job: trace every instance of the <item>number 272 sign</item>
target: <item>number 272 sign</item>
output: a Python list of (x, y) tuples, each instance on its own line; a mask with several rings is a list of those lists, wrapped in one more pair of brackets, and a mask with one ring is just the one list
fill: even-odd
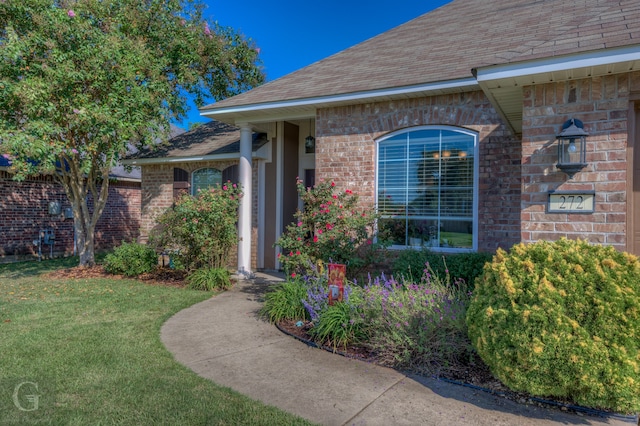
[(595, 192), (568, 192), (555, 192), (549, 193), (548, 209), (547, 210), (548, 213), (594, 213), (594, 206)]

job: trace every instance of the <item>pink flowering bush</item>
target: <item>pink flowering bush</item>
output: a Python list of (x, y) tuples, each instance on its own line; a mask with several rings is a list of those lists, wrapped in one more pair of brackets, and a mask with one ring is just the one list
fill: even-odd
[(168, 210), (158, 219), (159, 227), (151, 237), (152, 243), (161, 250), (169, 250), (172, 254), (172, 258), (178, 261), (180, 265), (190, 272), (199, 268), (221, 268), (227, 266), (230, 252), (238, 240), (236, 224), (237, 218), (237, 211), (242, 193), (241, 189), (235, 184), (228, 182), (222, 185), (201, 192), (195, 197), (185, 194)]
[(358, 206), (358, 197), (350, 189), (338, 190), (333, 182), (323, 181), (312, 188), (305, 188), (301, 180), (297, 180), (298, 192), (304, 204), (303, 210), (296, 212), (295, 221), (289, 225), (276, 243), (281, 249), (279, 260), (287, 274), (306, 275), (317, 262), (328, 263), (341, 263), (347, 265), (347, 273), (352, 277), (366, 267), (380, 260), (384, 248), (389, 245), (383, 235), (374, 236), (377, 214), (371, 209), (363, 209)]

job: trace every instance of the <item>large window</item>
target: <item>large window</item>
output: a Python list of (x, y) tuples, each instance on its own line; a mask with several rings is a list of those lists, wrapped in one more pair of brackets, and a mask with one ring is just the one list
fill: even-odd
[(217, 184), (222, 184), (222, 173), (220, 170), (213, 168), (204, 168), (194, 171), (192, 174), (192, 183), (191, 187), (192, 191), (192, 195), (197, 195), (199, 191), (207, 189)]
[(476, 157), (477, 135), (472, 132), (446, 127), (429, 127), (396, 133), (379, 141), (378, 146), (377, 190), (377, 207), (382, 216), (378, 228), (389, 232), (395, 247), (426, 247), (442, 251), (477, 250), (477, 166)]

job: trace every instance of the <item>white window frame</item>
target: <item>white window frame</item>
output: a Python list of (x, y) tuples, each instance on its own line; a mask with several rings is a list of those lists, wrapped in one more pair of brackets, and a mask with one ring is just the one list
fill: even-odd
[[(427, 125), (429, 126), (419, 126), (403, 129), (387, 134), (380, 138), (376, 139), (376, 156), (375, 167), (376, 171), (375, 188), (376, 211), (378, 208), (379, 174), (380, 144), (386, 140), (403, 134), (407, 134), (407, 145), (409, 145), (408, 134), (420, 131), (450, 131), (470, 136), (473, 138), (474, 151), (473, 160), (473, 183), (472, 222), (472, 248), (448, 247), (429, 247), (429, 250), (436, 252), (448, 253), (477, 252), (478, 248), (478, 223), (479, 163), (479, 135), (477, 132), (462, 128), (453, 126)], [(398, 250), (411, 249), (420, 249), (420, 246), (402, 245), (393, 245), (389, 248)], [(393, 216), (384, 216), (384, 218), (393, 218)], [(408, 156), (409, 150), (406, 151)], [(438, 221), (441, 221), (439, 216)]]

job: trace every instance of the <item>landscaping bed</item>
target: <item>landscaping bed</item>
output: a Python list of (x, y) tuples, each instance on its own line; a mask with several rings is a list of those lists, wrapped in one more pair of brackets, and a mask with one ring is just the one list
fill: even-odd
[[(489, 368), (476, 354), (471, 363), (461, 368), (448, 370), (445, 374), (433, 376), (434, 378), (458, 385), (472, 388), (499, 396), (518, 403), (537, 406), (543, 408), (557, 409), (566, 412), (572, 412), (579, 416), (587, 415), (616, 418), (640, 424), (640, 418), (636, 415), (628, 415), (616, 413), (611, 410), (583, 407), (572, 401), (559, 399), (550, 397), (546, 398), (535, 397), (523, 392), (513, 391), (493, 376)], [(309, 332), (312, 324), (307, 321), (301, 326), (295, 324), (299, 321), (289, 320), (284, 320), (277, 323), (276, 327), (282, 332), (311, 346), (337, 354), (337, 355), (382, 365), (394, 368), (379, 361), (376, 355), (364, 346), (351, 344), (344, 347), (336, 348), (321, 345), (315, 342)], [(418, 371), (406, 371), (407, 374), (425, 375)]]

